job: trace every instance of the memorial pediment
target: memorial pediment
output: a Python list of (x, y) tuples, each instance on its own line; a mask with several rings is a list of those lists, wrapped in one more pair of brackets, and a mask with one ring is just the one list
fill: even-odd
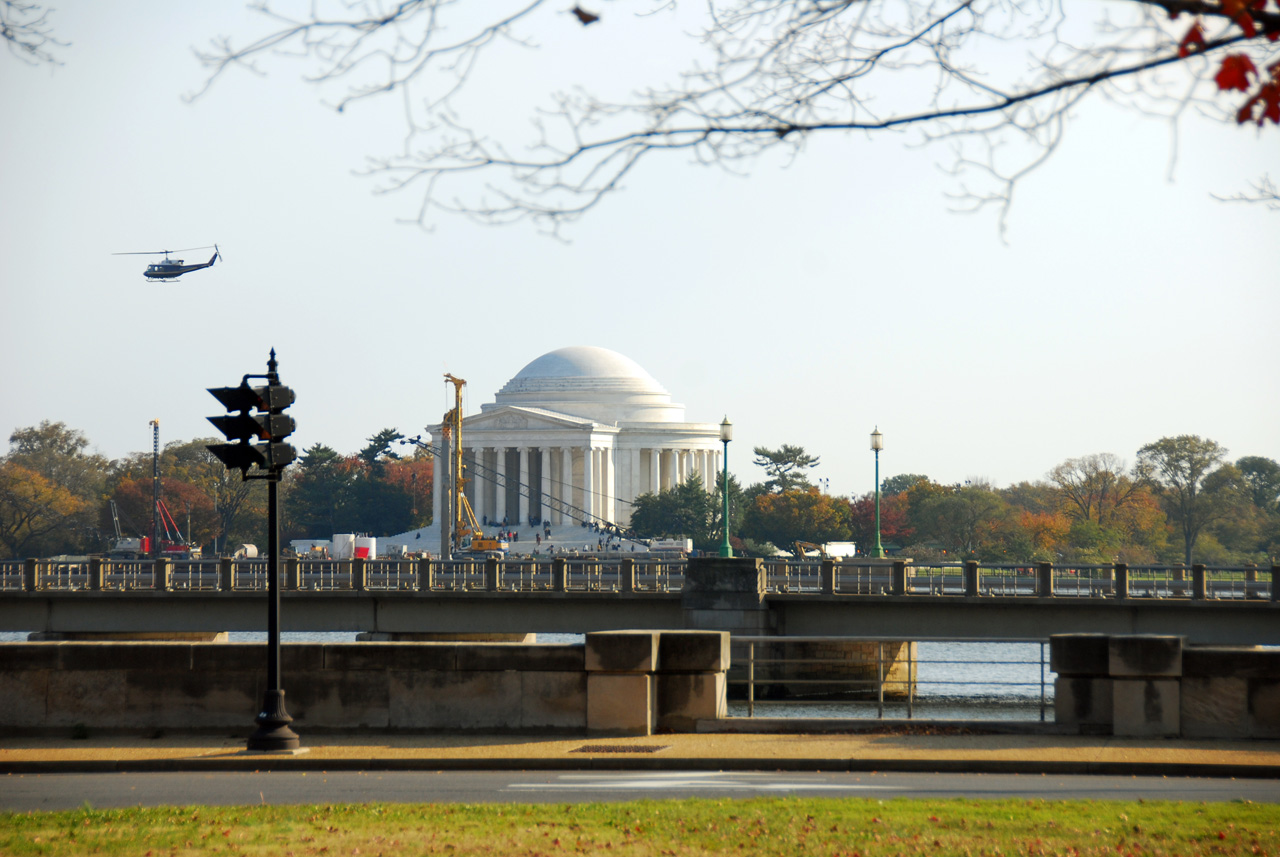
[(479, 431), (526, 431), (544, 429), (588, 429), (595, 425), (593, 421), (583, 418), (544, 409), (511, 406), (486, 411), (480, 414), (464, 418), (463, 423), (464, 438), (467, 434)]

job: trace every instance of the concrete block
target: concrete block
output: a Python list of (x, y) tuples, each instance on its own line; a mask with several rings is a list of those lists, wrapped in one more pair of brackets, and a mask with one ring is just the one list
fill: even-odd
[(1244, 679), (1219, 677), (1185, 677), (1181, 680), (1180, 697), (1180, 720), (1182, 736), (1196, 738), (1242, 738), (1248, 736), (1249, 728), (1247, 713), (1248, 682)]
[(0, 707), (0, 727), (30, 726), (44, 723), (46, 716), (46, 704), (50, 670), (10, 670), (0, 671), (0, 698), (4, 702)]
[(457, 657), (460, 646), (455, 643), (393, 643), (358, 642), (325, 645), (323, 669), (336, 672), (359, 671), (411, 671), (415, 670), (436, 671), (449, 671), (457, 668)]
[(1248, 728), (1250, 737), (1275, 739), (1280, 738), (1280, 681), (1252, 679), (1248, 681)]
[(109, 728), (134, 727), (133, 719), (128, 716), (125, 708), (126, 690), (124, 683), (124, 672), (116, 670), (61, 670), (49, 674), (47, 704), (45, 726), (70, 726), (81, 723), (97, 728)]
[(1114, 677), (1177, 677), (1182, 675), (1182, 660), (1183, 638), (1178, 636), (1148, 635), (1123, 635), (1109, 637), (1108, 673)]
[(587, 674), (587, 729), (592, 732), (626, 735), (649, 735), (653, 733), (655, 696), (652, 676), (647, 674), (612, 674), (591, 672)]
[(585, 669), (589, 672), (620, 672), (643, 673), (652, 672), (657, 663), (659, 632), (637, 631), (605, 631), (588, 633), (585, 637)]
[(1113, 686), (1113, 734), (1117, 736), (1146, 737), (1174, 737), (1180, 734), (1180, 704), (1179, 681), (1175, 679), (1115, 679)]
[(228, 643), (220, 644), (197, 645), (192, 647), (192, 671), (201, 674), (228, 672), (245, 672), (264, 671), (266, 662), (265, 644)]
[(693, 557), (688, 562), (683, 592), (735, 592), (762, 593), (764, 588), (763, 561), (758, 558)]
[(757, 636), (769, 634), (776, 624), (775, 614), (765, 609), (753, 610), (685, 609), (684, 614), (686, 627), (705, 630), (726, 631), (733, 633)]
[(124, 725), (136, 729), (242, 726), (250, 725), (262, 701), (261, 687), (265, 677), (249, 672), (230, 672), (201, 674), (190, 671), (156, 671), (132, 670), (123, 673), (124, 697), (123, 707), (128, 719)]
[(524, 645), (511, 643), (465, 644), (458, 647), (456, 668), (460, 670), (506, 670), (563, 672), (564, 671), (583, 671), (585, 660), (584, 646), (571, 644)]
[(387, 673), (383, 671), (359, 670), (344, 672), (327, 670), (316, 672), (304, 672), (282, 675), (286, 696), (286, 708), (299, 727), (315, 724), (331, 728), (367, 728), (384, 729), (390, 725), (390, 693)]
[(177, 642), (70, 642), (52, 644), (59, 649), (59, 668), (63, 670), (120, 670), (143, 669), (166, 670), (190, 670), (192, 665), (192, 644)]
[(537, 671), (521, 673), (521, 708), (519, 726), (523, 729), (558, 729), (579, 731), (587, 728), (587, 673), (579, 670), (560, 672)]
[(704, 673), (662, 673), (655, 676), (657, 703), (656, 726), (661, 729), (682, 732), (695, 732), (697, 720), (724, 719), (727, 715), (727, 689), (726, 672), (708, 672)]
[(42, 670), (50, 670), (59, 668), (59, 656), (57, 644), (53, 643), (7, 643), (0, 645), (0, 674), (19, 671)]
[(1080, 734), (1111, 734), (1113, 722), (1113, 681), (1108, 678), (1068, 677), (1058, 677), (1055, 683), (1055, 721), (1060, 724), (1076, 728)]
[(521, 689), (520, 674), (516, 672), (495, 672), (392, 671), (389, 676), (389, 727), (399, 729), (509, 729), (519, 722), (521, 710)]
[(1061, 676), (1104, 676), (1108, 675), (1109, 657), (1109, 637), (1104, 634), (1063, 634), (1050, 636), (1050, 670)]
[[(296, 644), (282, 644), (280, 648), (281, 668), (282, 678), (292, 673), (317, 671), (325, 669), (325, 650), (328, 646), (312, 644), (300, 643)], [(259, 663), (261, 669), (266, 670), (267, 645), (258, 643)]]
[(686, 591), (681, 594), (681, 605), (683, 610), (742, 611), (760, 612), (766, 609), (763, 595), (753, 592), (693, 591)]
[(663, 672), (722, 672), (728, 670), (730, 662), (730, 633), (722, 631), (662, 631), (659, 636), (657, 670)]
[(1202, 647), (1195, 646), (1183, 648), (1183, 676), (1209, 677), (1226, 676), (1241, 678), (1269, 678), (1280, 679), (1280, 650), (1255, 647), (1234, 647), (1224, 646)]

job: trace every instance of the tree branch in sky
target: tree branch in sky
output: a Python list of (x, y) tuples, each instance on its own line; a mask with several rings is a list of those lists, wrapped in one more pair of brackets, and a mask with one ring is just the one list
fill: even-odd
[(66, 47), (67, 44), (52, 37), (52, 27), (48, 20), (50, 10), (39, 4), (22, 2), (15, 0), (0, 0), (0, 36), (11, 54), (32, 65), (47, 64), (60, 64), (53, 52), (55, 48)]
[[(530, 219), (553, 233), (579, 218), (616, 190), (641, 162), (673, 154), (732, 169), (775, 149), (798, 155), (809, 138), (825, 133), (904, 134), (907, 142), (945, 145), (959, 208), (998, 208), (1002, 224), (1018, 181), (1054, 153), (1077, 106), (1091, 94), (1177, 122), (1193, 113), (1221, 121), (1280, 125), (1280, 0), (1128, 0), (1110, 4), (1053, 0), (1015, 4), (983, 0), (709, 0), (699, 31), (688, 34), (671, 0), (615, 0), (583, 19), (541, 0), (407, 0), (386, 8), (382, 3), (314, 3), (309, 17), (290, 19), (265, 2), (255, 6), (270, 23), (269, 32), (241, 46), (225, 38), (199, 56), (211, 72), (202, 92), (230, 69), (284, 56), (310, 64), (309, 81), (338, 91), (334, 109), (391, 94), (402, 96), (408, 132), (399, 153), (370, 159), (367, 173), (381, 179), (381, 191), (415, 189), (422, 197), (416, 220), (426, 226), (440, 212), (463, 214), (491, 224)], [(471, 108), (494, 93), (480, 84), (505, 46), (533, 47), (538, 27), (619, 26), (664, 15), (689, 50), (659, 76), (625, 97), (596, 96), (579, 80), (532, 108), (533, 133), (484, 123)]]

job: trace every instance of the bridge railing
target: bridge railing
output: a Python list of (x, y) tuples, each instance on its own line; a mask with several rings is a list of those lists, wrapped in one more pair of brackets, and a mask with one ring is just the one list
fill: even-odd
[[(1240, 566), (1012, 563), (908, 563), (904, 561), (852, 558), (819, 560), (765, 559), (765, 591), (772, 594), (1025, 597), (1280, 601), (1276, 580), (1278, 567)], [(469, 558), (447, 561), (423, 559), (345, 560), (286, 559), (282, 567), (282, 588), (305, 592), (350, 591), (408, 592), (483, 591), (496, 592), (673, 593), (683, 590), (687, 560), (658, 558), (608, 558), (587, 556), (508, 560)], [(268, 587), (266, 558), (206, 560), (118, 560), (95, 557), (80, 559), (0, 561), (0, 592), (49, 591), (263, 591)]]
[(21, 592), (26, 588), (24, 582), (24, 560), (5, 560), (0, 562), (0, 592)]

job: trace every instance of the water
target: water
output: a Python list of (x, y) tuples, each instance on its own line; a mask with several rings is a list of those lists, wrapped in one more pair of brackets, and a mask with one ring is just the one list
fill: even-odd
[[(1048, 670), (1048, 646), (1043, 647), (1044, 666), (1042, 674), (1040, 643), (957, 642), (922, 642), (917, 645), (916, 690), (910, 715), (916, 720), (1001, 720), (1038, 721), (1041, 716), (1041, 677), (1043, 673), (1045, 718), (1053, 720), (1053, 682), (1056, 676)], [(785, 701), (761, 703), (757, 701), (754, 712), (756, 717), (873, 719), (877, 717), (876, 702), (805, 702)], [(909, 711), (905, 701), (890, 700), (884, 704), (884, 719), (907, 719)], [(747, 717), (747, 702), (734, 700), (729, 703), (730, 716)]]

